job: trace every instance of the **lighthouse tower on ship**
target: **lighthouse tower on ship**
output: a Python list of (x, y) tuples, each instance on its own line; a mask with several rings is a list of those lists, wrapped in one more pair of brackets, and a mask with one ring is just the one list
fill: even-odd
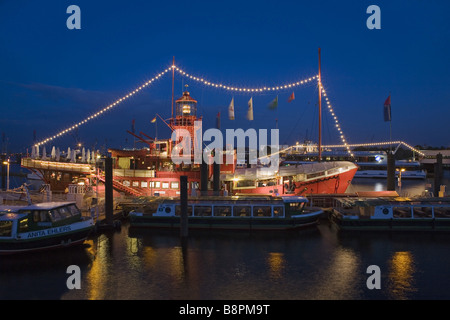
[[(190, 147), (191, 151), (191, 157), (194, 153), (194, 145), (197, 140), (197, 134), (201, 134), (202, 118), (197, 116), (197, 101), (191, 97), (189, 92), (186, 90), (180, 98), (176, 100), (176, 105), (175, 116), (171, 118), (169, 124), (172, 130), (176, 132), (183, 132), (185, 129), (189, 134), (191, 141)], [(176, 142), (180, 142), (181, 138), (177, 137)]]
[[(189, 190), (198, 188), (200, 183), (200, 165), (193, 162), (189, 163), (174, 163), (172, 156), (172, 150), (178, 146), (180, 141), (184, 137), (177, 137), (174, 142), (170, 136), (165, 139), (146, 137), (150, 139), (144, 139), (137, 135), (133, 135), (144, 143), (144, 147), (139, 149), (109, 149), (115, 165), (114, 169), (114, 187), (120, 191), (137, 196), (142, 195), (179, 196), (179, 180), (181, 175), (188, 175)], [(180, 132), (180, 129), (188, 132), (191, 137), (191, 156), (193, 161), (194, 150), (193, 145), (197, 129), (201, 131), (201, 125), (202, 121), (201, 117), (197, 117), (197, 101), (191, 97), (187, 89), (180, 98), (176, 100), (176, 106), (175, 113), (167, 120), (163, 120), (166, 125), (174, 132)], [(177, 155), (177, 149), (173, 151)]]

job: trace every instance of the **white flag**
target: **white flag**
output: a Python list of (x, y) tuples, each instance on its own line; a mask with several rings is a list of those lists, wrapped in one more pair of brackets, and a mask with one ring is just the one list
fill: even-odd
[(235, 120), (234, 107), (234, 97), (233, 97), (230, 103), (228, 110), (229, 119), (231, 120)]
[(248, 106), (247, 119), (249, 120), (253, 120), (253, 102), (251, 97), (250, 100), (248, 102)]

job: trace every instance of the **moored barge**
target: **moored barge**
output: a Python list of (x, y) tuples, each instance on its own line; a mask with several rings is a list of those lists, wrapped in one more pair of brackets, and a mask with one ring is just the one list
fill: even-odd
[[(189, 228), (200, 229), (258, 230), (287, 230), (316, 225), (324, 211), (319, 208), (309, 207), (307, 198), (298, 196), (275, 197), (271, 196), (223, 196), (221, 197), (209, 197), (189, 198), (187, 207), (188, 223)], [(130, 227), (181, 228), (181, 204), (179, 199), (166, 199), (159, 204), (156, 212), (147, 214), (140, 212), (130, 212)]]

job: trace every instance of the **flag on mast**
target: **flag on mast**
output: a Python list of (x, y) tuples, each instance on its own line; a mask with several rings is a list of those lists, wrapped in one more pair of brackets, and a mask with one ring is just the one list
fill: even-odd
[(234, 97), (232, 97), (232, 99), (229, 105), (228, 111), (229, 119), (231, 120), (235, 120), (234, 107)]
[(391, 99), (390, 95), (389, 95), (384, 104), (384, 122), (391, 121)]
[(278, 106), (278, 96), (276, 96), (276, 97), (270, 104), (269, 102), (268, 108), (272, 110), (275, 110)]
[(151, 123), (155, 123), (156, 121), (156, 115), (151, 121)]
[(248, 106), (247, 119), (251, 121), (252, 119), (253, 121), (253, 105), (252, 96), (248, 102)]
[(288, 101), (289, 103), (293, 101), (295, 98), (294, 92), (292, 92), (292, 93), (288, 99)]
[(216, 128), (219, 129), (220, 129), (220, 110), (217, 115)]

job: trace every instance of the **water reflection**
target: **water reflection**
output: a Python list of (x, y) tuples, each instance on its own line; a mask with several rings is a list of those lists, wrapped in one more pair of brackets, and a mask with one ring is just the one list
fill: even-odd
[(284, 254), (280, 252), (269, 252), (267, 259), (268, 269), (270, 277), (274, 279), (279, 279), (283, 277), (283, 272), (285, 265), (285, 263)]
[(89, 266), (85, 282), (88, 287), (87, 294), (87, 299), (91, 300), (95, 300), (104, 299), (106, 291), (105, 287), (107, 283), (108, 278), (107, 277), (109, 273), (108, 269), (111, 264), (110, 258), (110, 239), (106, 235), (102, 234), (98, 238), (95, 242), (93, 240), (92, 243), (91, 250), (94, 254), (94, 258)]
[(398, 251), (393, 254), (389, 262), (389, 272), (388, 289), (392, 299), (396, 299), (400, 300), (409, 299), (413, 293), (418, 290), (414, 287), (414, 277), (415, 269), (413, 256), (410, 251)]
[(330, 260), (320, 274), (320, 279), (316, 280), (313, 299), (360, 299), (359, 287), (361, 282), (361, 267), (360, 258), (353, 249), (339, 247), (335, 249), (335, 251), (329, 258)]
[[(267, 234), (259, 235), (247, 233), (191, 233), (186, 242), (181, 241), (178, 233), (161, 233), (150, 230), (131, 237), (125, 224), (121, 231), (96, 236), (80, 248), (49, 253), (5, 258), (0, 260), (0, 299), (140, 299), (158, 300), (217, 299), (274, 299), (278, 300), (301, 299), (412, 299), (419, 297), (449, 299), (450, 278), (441, 276), (450, 268), (450, 259), (446, 254), (450, 248), (450, 237), (439, 237), (387, 235), (359, 234), (339, 238), (332, 228), (322, 224), (317, 229), (303, 230), (297, 233)], [(79, 265), (81, 269), (81, 290), (69, 290), (66, 286), (66, 267), (72, 264)], [(380, 265), (382, 290), (370, 290), (366, 287), (367, 267), (373, 264)]]

